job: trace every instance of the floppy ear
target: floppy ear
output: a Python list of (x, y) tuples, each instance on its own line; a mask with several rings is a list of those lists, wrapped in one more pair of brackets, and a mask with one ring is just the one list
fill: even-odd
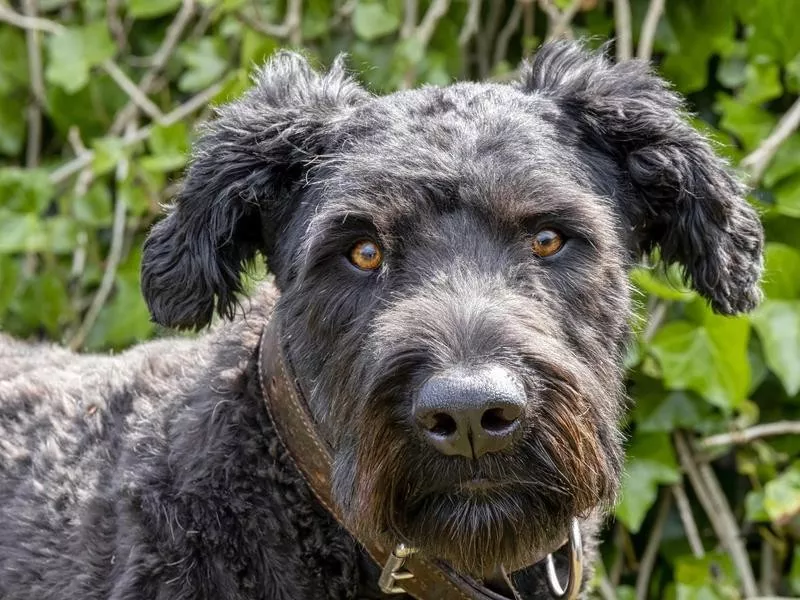
[(644, 254), (658, 247), (665, 263), (678, 262), (696, 289), (709, 300), (717, 312), (731, 314), (752, 309), (760, 299), (759, 282), (762, 269), (763, 232), (757, 214), (745, 199), (745, 189), (725, 162), (715, 154), (707, 140), (686, 123), (681, 100), (664, 81), (651, 73), (646, 63), (637, 60), (612, 64), (603, 53), (591, 53), (577, 43), (564, 42), (546, 45), (522, 69), (521, 87), (523, 91), (551, 96), (572, 123), (576, 124), (586, 143), (611, 157), (620, 168), (629, 189), (621, 192), (621, 208), (632, 228), (636, 250)]
[(254, 79), (255, 86), (239, 100), (219, 109), (215, 120), (206, 126), (193, 151), (193, 157), (183, 185), (166, 218), (153, 227), (144, 245), (141, 276), (142, 290), (154, 320), (163, 325), (180, 328), (199, 328), (209, 324), (215, 309), (222, 316), (231, 317), (236, 306), (242, 268), (260, 251), (267, 257), (271, 252), (276, 236), (292, 209), (292, 201), (303, 181), (307, 165), (325, 149), (325, 142), (338, 116), (368, 97), (367, 93), (346, 75), (340, 58), (324, 76), (316, 73), (301, 55), (285, 52), (279, 54), (261, 69)]

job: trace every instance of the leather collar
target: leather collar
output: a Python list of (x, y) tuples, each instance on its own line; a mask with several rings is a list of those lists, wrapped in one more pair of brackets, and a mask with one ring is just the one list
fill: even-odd
[[(504, 571), (500, 570), (497, 580), (505, 589), (503, 594), (493, 591), (478, 581), (455, 572), (446, 563), (428, 560), (402, 545), (389, 549), (377, 540), (360, 538), (348, 529), (331, 495), (331, 480), (332, 450), (317, 432), (314, 421), (299, 385), (284, 354), (277, 317), (273, 317), (262, 331), (258, 358), (260, 383), (266, 406), (278, 436), (316, 498), (344, 529), (350, 532), (377, 564), (384, 566), (378, 585), (384, 593), (405, 593), (419, 600), (523, 600)], [(575, 522), (571, 539), (571, 571), (576, 575), (563, 593), (555, 596), (567, 599), (576, 598), (580, 585), (581, 558), (580, 535)], [(548, 554), (548, 574), (552, 579), (555, 575), (552, 559)]]

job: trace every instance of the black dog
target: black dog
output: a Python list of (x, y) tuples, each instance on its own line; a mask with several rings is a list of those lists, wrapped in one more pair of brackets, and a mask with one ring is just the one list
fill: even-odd
[[(154, 228), (145, 246), (142, 287), (156, 322), (180, 328), (204, 328), (215, 313), (234, 319), (195, 341), (156, 341), (114, 358), (85, 357), (2, 339), (0, 355), (0, 596), (5, 600), (344, 598), (380, 597), (374, 583), (378, 568), (314, 498), (275, 434), (258, 383), (257, 344), (265, 321), (279, 318), (286, 352), (321, 431), (334, 450), (332, 484), (338, 509), (355, 535), (414, 545), (424, 557), (446, 561), (458, 572), (482, 577), (503, 565), (526, 593), (542, 593), (542, 564), (527, 565), (561, 545), (574, 518), (581, 523), (586, 552), (592, 553), (598, 520), (616, 497), (623, 457), (617, 424), (623, 404), (621, 366), (631, 302), (626, 271), (640, 256), (657, 250), (663, 260), (681, 264), (688, 279), (719, 313), (750, 310), (758, 300), (763, 232), (734, 175), (682, 117), (680, 100), (640, 62), (613, 65), (603, 56), (566, 43), (546, 46), (524, 67), (518, 84), (461, 84), (374, 97), (345, 75), (341, 62), (322, 76), (295, 54), (280, 54), (262, 70), (253, 90), (221, 111), (197, 144), (187, 180), (169, 216)], [(237, 316), (241, 269), (259, 253), (266, 257), (280, 295), (267, 288), (245, 303), (245, 316)]]

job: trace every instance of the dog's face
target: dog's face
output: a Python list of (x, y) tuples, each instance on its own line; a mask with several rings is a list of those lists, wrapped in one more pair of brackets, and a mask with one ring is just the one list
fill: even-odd
[(335, 449), (334, 494), (353, 527), (391, 543), (405, 541), (463, 571), (481, 574), (501, 563), (513, 569), (561, 544), (570, 520), (604, 508), (615, 498), (621, 467), (621, 446), (617, 426), (621, 403), (622, 362), (630, 300), (626, 271), (639, 256), (657, 248), (664, 259), (681, 263), (690, 281), (722, 313), (751, 309), (758, 297), (762, 236), (756, 215), (742, 198), (742, 190), (705, 141), (681, 120), (679, 101), (639, 64), (613, 65), (575, 45), (561, 44), (541, 50), (516, 85), (466, 84), (372, 97), (347, 78), (338, 63), (328, 75), (318, 75), (296, 55), (282, 55), (264, 68), (253, 91), (221, 112), (202, 140), (172, 215), (155, 227), (144, 250), (143, 289), (156, 321), (183, 328), (207, 325), (214, 309), (229, 316), (235, 303), (242, 264), (259, 252), (266, 256), (282, 293), (278, 309), (288, 352), (322, 430)]

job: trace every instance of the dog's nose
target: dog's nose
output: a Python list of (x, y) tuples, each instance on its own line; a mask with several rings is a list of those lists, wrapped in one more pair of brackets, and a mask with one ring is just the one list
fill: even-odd
[(521, 431), (526, 399), (523, 385), (507, 370), (498, 365), (473, 372), (458, 370), (432, 377), (421, 387), (413, 406), (413, 415), (417, 425), (427, 441), (443, 454), (476, 458), (487, 453), (496, 452), (508, 447), (518, 436)]

